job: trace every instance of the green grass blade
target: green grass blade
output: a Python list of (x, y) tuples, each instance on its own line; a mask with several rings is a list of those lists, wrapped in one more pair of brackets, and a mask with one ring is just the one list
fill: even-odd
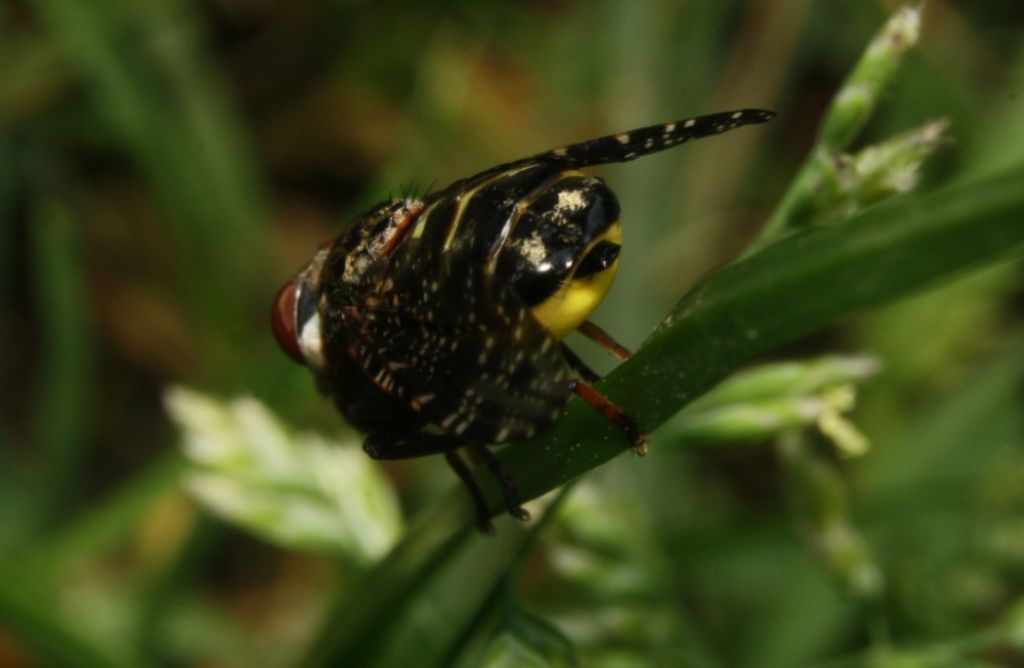
[(92, 389), (95, 383), (94, 349), (85, 278), (84, 253), (78, 222), (67, 208), (55, 201), (46, 201), (40, 196), (30, 230), (35, 271), (32, 277), (40, 321), (40, 365), (34, 388), (33, 407), (33, 436), (40, 451), (40, 467), (37, 485), (42, 492), (36, 510), (43, 522), (51, 522), (60, 516), (74, 496), (80, 483), (80, 468), (86, 459), (93, 412)]
[(113, 656), (102, 647), (80, 636), (77, 631), (54, 614), (55, 603), (36, 595), (18, 575), (0, 571), (0, 627), (9, 630), (42, 665), (64, 668), (126, 668), (139, 663)]
[[(59, 44), (68, 51), (82, 78), (90, 83), (91, 100), (106, 125), (96, 132), (108, 132), (145, 177), (168, 223), (189, 306), (207, 331), (231, 334), (245, 318), (241, 310), (244, 295), (262, 280), (257, 267), (264, 266), (265, 213), (264, 192), (253, 149), (244, 133), (243, 124), (211, 59), (204, 35), (194, 29), (195, 16), (189, 2), (171, 1), (152, 3), (84, 3), (65, 0), (41, 0), (37, 9)], [(210, 355), (209, 368), (236, 353), (236, 344)]]
[[(536, 538), (545, 519), (526, 526), (505, 518), (498, 520), (496, 536), (485, 536), (472, 527), (472, 512), (461, 488), (419, 518), (404, 541), (336, 603), (318, 632), (302, 666), (357, 665), (361, 666), (444, 665), (458, 652), (478, 617), (502, 585), (512, 564)], [(557, 508), (557, 500), (547, 507), (545, 518)]]
[(76, 562), (95, 557), (101, 553), (113, 549), (135, 530), (143, 517), (160, 497), (175, 488), (186, 463), (176, 451), (171, 451), (153, 462), (108, 496), (69, 520), (45, 539), (25, 546), (13, 555), (10, 561), (12, 570), (16, 570), (20, 577), (46, 582), (50, 581)]

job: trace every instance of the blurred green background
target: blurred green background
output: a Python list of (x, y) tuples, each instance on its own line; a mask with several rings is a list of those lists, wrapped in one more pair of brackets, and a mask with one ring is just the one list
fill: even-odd
[[(811, 147), (822, 112), (869, 40), (897, 4), (864, 0), (547, 0), (491, 2), (188, 0), (7, 0), (0, 5), (0, 388), (0, 665), (288, 666), (305, 653), (329, 601), (367, 566), (280, 549), (210, 517), (179, 490), (178, 438), (160, 399), (168, 384), (185, 384), (219, 396), (254, 395), (297, 428), (338, 434), (346, 429), (304, 371), (277, 350), (267, 320), (273, 292), (356, 213), (391, 194), (439, 186), (497, 163), (591, 136), (728, 108), (764, 107), (780, 113), (774, 122), (600, 171), (621, 199), (626, 239), (620, 276), (594, 320), (635, 348), (695, 280), (738, 254), (762, 225)], [(644, 462), (625, 457), (589, 475), (519, 564), (507, 586), (516, 611), (466, 626), (445, 662), (563, 660), (562, 640), (574, 646), (579, 665), (796, 666), (882, 647), (925, 648), (897, 665), (1024, 665), (1010, 641), (985, 642), (1024, 592), (1024, 428), (1021, 412), (1024, 342), (1020, 263), (1006, 262), (944, 283), (926, 294), (849, 319), (775, 353), (773, 359), (865, 351), (880, 358), (885, 370), (862, 390), (855, 422), (874, 444), (868, 457), (836, 468), (850, 515), (885, 580), (884, 593), (866, 599), (850, 593), (808, 545), (778, 452), (770, 446), (655, 452)], [(1024, 5), (1019, 0), (929, 1), (921, 37), (859, 142), (870, 143), (937, 118), (951, 119), (950, 142), (926, 165), (922, 190), (1024, 162)], [(412, 516), (452, 484), (443, 462), (434, 458), (386, 466), (406, 514)], [(604, 371), (613, 364), (587, 348), (586, 357)]]

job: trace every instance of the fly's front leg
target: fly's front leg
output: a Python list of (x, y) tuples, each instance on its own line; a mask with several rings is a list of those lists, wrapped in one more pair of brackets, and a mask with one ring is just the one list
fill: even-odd
[(586, 381), (592, 383), (597, 382), (601, 376), (594, 371), (570, 348), (564, 342), (559, 344), (563, 355), (566, 361), (572, 369), (576, 371)]
[(435, 434), (418, 431), (408, 433), (397, 433), (379, 432), (368, 435), (363, 444), (364, 451), (372, 458), (378, 460), (394, 460), (407, 459), (436, 454), (455, 449), (464, 445), (455, 438), (447, 434)]
[(450, 450), (443, 452), (450, 467), (464, 484), (471, 496), (477, 520), (478, 527), (482, 532), (493, 535), (496, 531), (490, 521), (489, 510), (485, 498), (479, 485), (469, 468), (457, 450)]
[(635, 420), (592, 386), (581, 380), (572, 380), (571, 390), (590, 406), (614, 424), (624, 434), (635, 454), (640, 455), (646, 454), (648, 439), (647, 435), (641, 432)]
[[(605, 331), (589, 320), (586, 320), (578, 326), (576, 331), (590, 339), (606, 351), (622, 361), (627, 360), (632, 354), (629, 350), (617, 342)], [(564, 356), (569, 365), (588, 383), (597, 382), (601, 376), (595, 372), (563, 342), (560, 346)]]
[[(585, 380), (572, 380), (571, 390), (590, 406), (616, 425), (630, 443), (631, 448), (638, 455), (646, 455), (648, 438), (639, 428), (634, 419), (593, 387), (590, 383), (596, 382), (600, 377), (566, 346), (562, 343), (562, 349), (567, 361)], [(633, 354), (602, 329), (587, 319), (577, 328), (578, 332), (598, 344), (601, 348), (624, 362)]]
[(609, 334), (589, 320), (585, 320), (577, 329), (579, 333), (589, 338), (606, 351), (622, 361), (627, 360), (632, 354), (629, 350), (613, 339)]
[[(490, 521), (490, 514), (485, 498), (479, 485), (468, 466), (458, 452), (458, 448), (467, 445), (450, 434), (435, 434), (416, 431), (411, 433), (395, 434), (380, 432), (369, 435), (364, 442), (363, 450), (373, 458), (379, 460), (396, 460), (443, 453), (449, 465), (469, 492), (474, 508), (478, 527), (485, 533), (493, 533), (494, 529)], [(504, 491), (505, 485), (503, 481), (502, 486)]]
[(481, 445), (474, 445), (469, 448), (492, 472), (497, 480), (502, 491), (506, 508), (510, 515), (526, 522), (531, 517), (528, 511), (522, 507), (522, 500), (513, 480), (493, 452)]

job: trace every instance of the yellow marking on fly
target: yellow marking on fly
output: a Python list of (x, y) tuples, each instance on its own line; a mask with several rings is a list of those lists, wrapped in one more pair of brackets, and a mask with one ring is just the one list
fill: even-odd
[(447, 251), (454, 241), (456, 233), (461, 223), (466, 208), (471, 200), (483, 188), (501, 178), (514, 175), (532, 166), (530, 164), (525, 166), (500, 172), (482, 181), (471, 188), (459, 194), (457, 208), (453, 216), (442, 250)]
[(469, 191), (460, 193), (458, 197), (458, 204), (455, 212), (451, 219), (451, 222), (444, 242), (442, 246), (442, 250), (448, 250), (454, 240), (456, 232), (461, 222), (462, 216), (469, 201), (476, 193), (483, 184), (480, 184)]
[[(582, 278), (571, 278), (552, 295), (532, 308), (533, 315), (555, 340), (560, 340), (576, 329), (589, 315), (603, 299), (610, 288), (618, 269), (619, 260), (617, 257), (612, 264), (603, 270)], [(583, 259), (598, 244), (605, 241), (621, 245), (622, 239), (621, 221), (616, 220), (600, 235), (594, 238), (579, 258)]]
[(416, 239), (422, 237), (431, 213), (442, 200), (444, 198), (435, 201), (428, 206), (419, 215), (415, 226), (411, 234), (411, 238)]

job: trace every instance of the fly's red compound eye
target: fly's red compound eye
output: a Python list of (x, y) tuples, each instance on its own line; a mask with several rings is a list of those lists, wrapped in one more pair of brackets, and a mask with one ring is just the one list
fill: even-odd
[(296, 281), (288, 281), (277, 293), (274, 299), (271, 316), (272, 325), (275, 337), (282, 350), (298, 363), (306, 363), (299, 344), (297, 326), (297, 296), (300, 286)]

